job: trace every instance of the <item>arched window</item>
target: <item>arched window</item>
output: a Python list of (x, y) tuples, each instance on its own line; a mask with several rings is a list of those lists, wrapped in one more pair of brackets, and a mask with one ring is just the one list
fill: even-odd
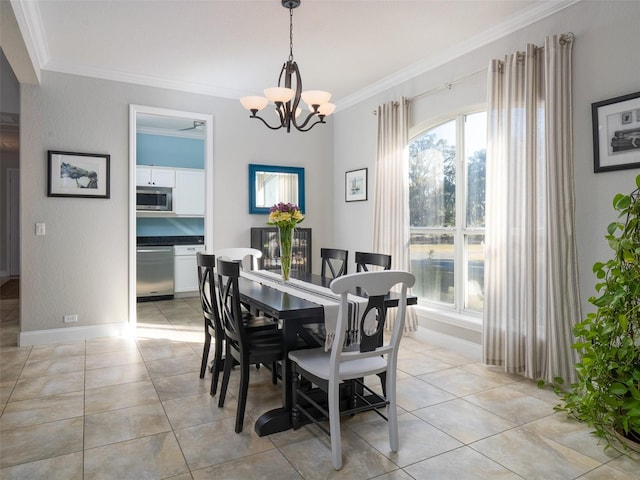
[(486, 111), (457, 115), (422, 132), (413, 138), (409, 143), (410, 229), (411, 270), (416, 276), (416, 284), (412, 290), (419, 298), (420, 304), (460, 313), (481, 314), (483, 308), (484, 274)]

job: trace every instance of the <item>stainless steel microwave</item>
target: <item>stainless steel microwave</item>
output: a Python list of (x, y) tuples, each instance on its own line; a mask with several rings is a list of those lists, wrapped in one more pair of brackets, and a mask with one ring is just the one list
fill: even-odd
[(172, 188), (164, 187), (146, 187), (138, 186), (136, 193), (136, 209), (144, 211), (172, 211)]

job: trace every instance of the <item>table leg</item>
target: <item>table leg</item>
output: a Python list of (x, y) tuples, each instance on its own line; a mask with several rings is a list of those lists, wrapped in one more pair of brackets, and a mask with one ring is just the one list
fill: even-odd
[(297, 328), (293, 325), (287, 325), (295, 322), (285, 322), (284, 321), (282, 330), (284, 350), (283, 348), (283, 358), (281, 367), (282, 387), (282, 399), (283, 407), (271, 410), (261, 415), (256, 422), (255, 427), (255, 432), (260, 436), (267, 435), (287, 430), (292, 428), (291, 418), (292, 400), (292, 370), (291, 363), (288, 357), (288, 352), (295, 347), (297, 340)]

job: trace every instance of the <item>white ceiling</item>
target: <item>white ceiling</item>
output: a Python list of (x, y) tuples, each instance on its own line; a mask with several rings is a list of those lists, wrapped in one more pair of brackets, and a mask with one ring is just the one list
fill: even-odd
[[(144, 84), (231, 98), (262, 93), (263, 87), (275, 86), (282, 64), (289, 56), (289, 11), (275, 0), (10, 0), (33, 62), (41, 69)], [(294, 30), (293, 54), (301, 70), (304, 89), (323, 89), (333, 93), (333, 102), (343, 107), (437, 66), (452, 58), (478, 47), (573, 4), (575, 0), (303, 0), (301, 6), (293, 10)]]

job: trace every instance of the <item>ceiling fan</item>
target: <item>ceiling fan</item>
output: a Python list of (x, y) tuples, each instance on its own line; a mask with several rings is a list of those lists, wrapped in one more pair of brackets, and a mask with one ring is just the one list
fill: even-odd
[(193, 122), (193, 126), (191, 127), (180, 129), (180, 131), (185, 131), (189, 130), (196, 129), (199, 127), (203, 126), (207, 123), (204, 121), (194, 120)]

